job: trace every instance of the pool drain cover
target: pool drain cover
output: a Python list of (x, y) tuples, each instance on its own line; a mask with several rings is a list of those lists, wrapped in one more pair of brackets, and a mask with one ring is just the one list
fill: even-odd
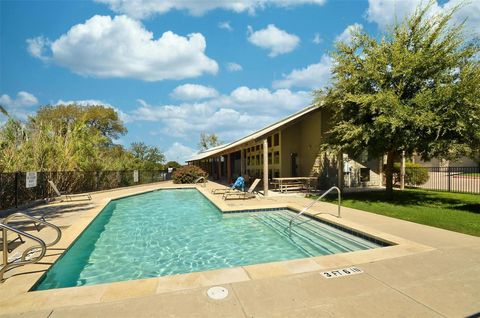
[(207, 290), (207, 295), (212, 299), (216, 300), (220, 300), (226, 298), (228, 295), (228, 290), (224, 287), (218, 286), (214, 286), (216, 287), (212, 287)]

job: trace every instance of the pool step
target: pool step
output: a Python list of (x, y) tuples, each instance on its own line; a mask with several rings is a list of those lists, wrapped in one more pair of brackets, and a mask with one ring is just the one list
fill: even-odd
[(295, 215), (290, 212), (284, 211), (268, 213), (257, 215), (257, 220), (267, 226), (274, 230), (280, 235), (290, 240), (292, 244), (301, 249), (311, 256), (332, 254), (365, 249), (374, 248), (376, 244), (366, 241), (361, 238), (353, 237), (349, 234), (341, 230), (335, 228), (323, 223), (312, 220), (307, 217), (302, 216), (296, 221), (303, 224), (292, 227), (292, 231), (290, 235), (288, 228), (290, 219)]
[(314, 233), (307, 232), (300, 230), (294, 229), (291, 236), (286, 229), (288, 226), (288, 222), (289, 221), (285, 222), (286, 218), (278, 217), (278, 213), (270, 213), (257, 216), (257, 220), (275, 231), (280, 235), (288, 240), (295, 246), (300, 249), (309, 256), (324, 255), (333, 253), (327, 249), (324, 244), (319, 244), (320, 240), (318, 235)]
[[(321, 240), (327, 245), (334, 244), (336, 249), (339, 250), (335, 252), (343, 252), (357, 250), (368, 249), (378, 247), (375, 243), (366, 240), (360, 237), (354, 236), (347, 232), (331, 226), (327, 224), (310, 218), (306, 216), (301, 216), (295, 223), (292, 229), (296, 229), (299, 231), (304, 231), (313, 232), (317, 235), (319, 235)], [(288, 223), (294, 214), (288, 212), (277, 215)]]

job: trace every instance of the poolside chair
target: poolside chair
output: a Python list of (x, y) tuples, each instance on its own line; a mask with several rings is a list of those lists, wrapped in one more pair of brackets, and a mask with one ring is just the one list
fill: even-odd
[(87, 200), (91, 200), (91, 195), (87, 193), (85, 194), (68, 194), (60, 192), (54, 182), (50, 180), (47, 181), (57, 195), (58, 197), (65, 196), (66, 200), (71, 200), (72, 198), (79, 197), (85, 197), (89, 199)]
[(212, 189), (211, 192), (213, 194), (224, 194), (228, 192), (237, 191), (235, 190), (234, 190), (229, 187), (223, 187), (225, 188), (220, 188)]
[(237, 189), (242, 189), (242, 191), (244, 191), (245, 185), (245, 179), (242, 177), (244, 176), (239, 176), (231, 187), (227, 187), (223, 188), (212, 189), (212, 194), (225, 194), (225, 193), (237, 191)]
[(235, 190), (237, 191), (232, 191), (225, 193), (222, 197), (223, 200), (230, 199), (242, 199), (253, 198), (257, 196), (254, 192), (255, 189), (261, 180), (262, 179), (255, 179), (251, 186), (250, 187), (246, 192)]

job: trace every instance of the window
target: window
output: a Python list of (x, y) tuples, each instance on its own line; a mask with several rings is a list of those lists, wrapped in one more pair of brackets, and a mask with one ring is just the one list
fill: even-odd
[(267, 139), (268, 148), (272, 147), (272, 138), (270, 135)]
[(279, 133), (278, 133), (274, 135), (274, 139), (273, 146), (278, 146), (279, 144)]
[(370, 180), (370, 169), (368, 168), (360, 168), (360, 181), (363, 182), (369, 182)]
[(274, 152), (274, 156), (273, 163), (275, 164), (279, 164), (280, 159), (279, 155), (279, 151), (275, 151), (277, 152)]
[(268, 164), (271, 165), (272, 163), (272, 153), (269, 153), (268, 156)]

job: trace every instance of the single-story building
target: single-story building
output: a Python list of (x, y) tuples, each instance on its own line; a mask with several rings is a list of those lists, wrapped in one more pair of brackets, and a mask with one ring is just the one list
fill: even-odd
[(232, 182), (238, 175), (248, 175), (251, 179), (260, 178), (264, 180), (264, 192), (268, 193), (269, 179), (280, 177), (317, 177), (317, 188), (326, 188), (334, 185), (347, 186), (376, 186), (381, 184), (382, 159), (369, 160), (367, 154), (358, 158), (353, 159), (345, 155), (332, 156), (321, 150), (321, 145), (325, 135), (331, 126), (331, 115), (324, 109), (317, 105), (312, 105), (236, 141), (209, 149), (195, 155), (186, 162), (189, 164), (199, 166), (207, 172), (211, 178), (225, 182)]

